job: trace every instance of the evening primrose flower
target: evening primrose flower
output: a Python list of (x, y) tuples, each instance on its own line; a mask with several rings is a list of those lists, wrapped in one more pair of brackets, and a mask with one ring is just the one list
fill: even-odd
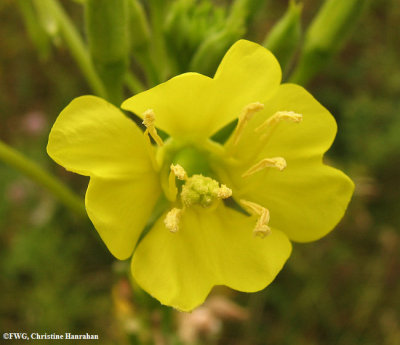
[[(125, 101), (121, 107), (142, 117), (146, 129), (144, 133), (116, 107), (97, 97), (85, 96), (74, 99), (61, 113), (51, 131), (47, 149), (50, 156), (68, 170), (91, 177), (85, 199), (88, 215), (111, 253), (119, 259), (127, 259), (132, 255), (132, 274), (139, 285), (163, 304), (187, 311), (201, 304), (214, 285), (224, 285), (240, 291), (253, 292), (263, 289), (272, 282), (291, 253), (291, 241), (304, 242), (317, 240), (331, 231), (342, 217), (353, 192), (353, 182), (340, 171), (323, 164), (322, 158), (336, 135), (336, 124), (332, 115), (302, 87), (292, 84), (280, 84), (281, 72), (278, 62), (268, 50), (252, 42), (240, 40), (228, 50), (213, 79), (197, 73), (185, 73)], [(216, 132), (235, 119), (238, 123), (228, 139), (223, 145), (211, 139)], [(148, 223), (151, 216), (161, 205), (165, 205), (162, 213), (154, 223)], [(169, 137), (163, 141), (156, 129), (169, 133)], [(143, 236), (146, 223), (150, 230)]]

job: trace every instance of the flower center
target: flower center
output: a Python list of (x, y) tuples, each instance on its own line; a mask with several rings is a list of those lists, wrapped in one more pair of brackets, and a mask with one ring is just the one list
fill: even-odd
[(188, 176), (191, 176), (195, 174), (211, 175), (211, 169), (208, 161), (209, 157), (208, 152), (199, 149), (193, 146), (184, 146), (177, 151), (174, 155), (172, 159), (172, 163), (180, 165), (186, 172)]
[[(195, 174), (188, 178), (186, 171), (178, 164), (171, 164), (171, 172), (169, 176), (169, 195), (166, 196), (172, 201), (177, 201), (177, 203), (181, 205), (181, 208), (175, 207), (168, 212), (164, 220), (164, 223), (167, 229), (174, 233), (178, 231), (181, 217), (185, 210), (189, 208), (197, 205), (205, 208), (209, 208), (216, 205), (221, 199), (229, 198), (232, 194), (232, 190), (225, 185), (221, 185), (215, 180), (209, 177), (204, 176), (200, 174)], [(179, 199), (177, 200), (178, 189), (175, 183), (175, 178), (184, 181), (179, 195)]]
[[(214, 154), (228, 162), (231, 160), (234, 167), (237, 163), (234, 157), (237, 146), (242, 137), (245, 128), (256, 113), (264, 108), (263, 103), (255, 102), (247, 105), (239, 116), (238, 123), (225, 147), (220, 146), (210, 140), (204, 142), (201, 150), (193, 144), (181, 143), (171, 138), (164, 143), (157, 133), (155, 126), (155, 113), (151, 110), (147, 110), (143, 115), (143, 123), (146, 127), (145, 135), (148, 143), (148, 149), (155, 167), (160, 173), (162, 188), (167, 199), (171, 202), (173, 206), (164, 218), (165, 228), (174, 233), (178, 232), (182, 216), (188, 208), (197, 207), (214, 209), (222, 199), (232, 197), (232, 190), (214, 179), (214, 175), (209, 163), (210, 157)], [(259, 145), (265, 145), (279, 122), (284, 121), (298, 122), (302, 121), (302, 115), (289, 111), (282, 111), (276, 113), (255, 129), (255, 133), (259, 134)], [(241, 198), (240, 204), (250, 215), (258, 217), (253, 232), (262, 238), (272, 232), (268, 225), (270, 218), (269, 210), (261, 205)], [(275, 168), (281, 171), (286, 168), (286, 160), (280, 157), (262, 159), (242, 173), (242, 178), (246, 178), (266, 168)], [(159, 147), (155, 153), (150, 137)]]
[(228, 198), (232, 195), (232, 191), (224, 185), (220, 186), (218, 182), (209, 177), (206, 177), (202, 175), (194, 175), (190, 177), (182, 187), (181, 196), (182, 203), (185, 208), (187, 208), (197, 204), (205, 208), (209, 207), (217, 200)]
[[(232, 190), (214, 179), (214, 175), (209, 163), (211, 152), (205, 148), (199, 148), (192, 143), (180, 142), (170, 137), (163, 145), (158, 144), (156, 160), (159, 168), (162, 188), (166, 197), (171, 203), (173, 207), (169, 211), (164, 219), (164, 223), (167, 229), (174, 233), (179, 231), (180, 221), (185, 211), (190, 208), (197, 207), (212, 209), (217, 206), (220, 200), (228, 198), (232, 195)], [(157, 142), (153, 136), (158, 135), (149, 129), (155, 122), (151, 122), (148, 128), (146, 135), (150, 136)]]

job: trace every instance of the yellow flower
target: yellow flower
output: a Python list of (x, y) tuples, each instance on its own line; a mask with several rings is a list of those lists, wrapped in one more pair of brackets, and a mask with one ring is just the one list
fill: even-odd
[[(336, 133), (336, 124), (332, 115), (302, 87), (291, 84), (280, 84), (281, 72), (278, 62), (268, 50), (252, 42), (241, 40), (233, 45), (222, 60), (214, 78), (195, 73), (185, 73), (125, 101), (121, 107), (142, 117), (146, 129), (144, 133), (116, 107), (97, 97), (85, 96), (73, 100), (61, 113), (54, 125), (49, 138), (48, 153), (55, 161), (69, 170), (90, 177), (86, 198), (86, 207), (89, 217), (112, 254), (119, 259), (126, 259), (133, 254), (132, 273), (139, 285), (162, 303), (186, 311), (191, 310), (202, 303), (214, 285), (225, 285), (240, 291), (253, 292), (265, 288), (278, 274), (291, 252), (291, 241), (306, 242), (316, 240), (330, 232), (343, 215), (353, 192), (353, 182), (340, 171), (323, 164), (322, 157), (332, 143)], [(227, 143), (221, 144), (209, 138), (234, 119), (239, 120)], [(165, 209), (142, 240), (137, 242), (157, 205), (162, 205), (159, 200), (167, 200)], [(157, 131), (157, 127), (170, 135), (164, 143)]]

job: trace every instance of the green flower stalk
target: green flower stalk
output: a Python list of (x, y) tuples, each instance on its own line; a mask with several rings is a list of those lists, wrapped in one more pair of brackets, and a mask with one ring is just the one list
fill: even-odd
[(171, 73), (171, 62), (167, 53), (166, 48), (166, 44), (163, 33), (163, 28), (165, 20), (167, 16), (167, 9), (169, 6), (170, 1), (164, 0), (147, 0), (146, 3), (150, 12), (150, 20), (152, 39), (152, 52), (157, 58), (157, 76), (159, 81), (165, 81)]
[[(144, 9), (139, 0), (128, 0), (128, 10), (130, 50), (133, 56), (138, 63), (143, 68), (148, 84), (151, 85), (158, 82), (158, 75), (154, 60), (154, 55), (151, 50), (152, 49), (151, 42), (152, 38), (150, 26)], [(126, 83), (133, 93), (137, 93), (143, 91), (144, 88), (141, 82), (131, 73), (126, 75)]]
[(107, 90), (109, 100), (117, 105), (122, 99), (122, 87), (128, 66), (129, 46), (129, 34), (128, 5), (127, 0), (117, 0), (113, 1), (105, 0), (88, 0), (86, 3), (86, 26), (90, 52), (94, 65), (105, 85)]
[(310, 26), (306, 34), (302, 53), (296, 69), (292, 77), (292, 81), (299, 84), (306, 84), (315, 74), (321, 70), (324, 66), (337, 52), (343, 45), (348, 35), (357, 23), (368, 1), (362, 0), (327, 0), (322, 7)]
[(53, 11), (46, 5), (48, 5), (46, 1), (37, 0), (33, 0), (33, 3), (36, 9), (37, 14), (39, 23), (48, 35), (53, 41), (56, 45), (60, 44), (60, 24), (56, 16), (53, 15)]
[(66, 186), (56, 178), (50, 174), (41, 167), (5, 143), (0, 140), (0, 161), (1, 161), (19, 171), (30, 178), (33, 181), (47, 189), (67, 207), (81, 217), (86, 219), (86, 214), (83, 201)]
[(62, 39), (68, 47), (72, 56), (88, 82), (94, 93), (102, 97), (106, 97), (106, 90), (101, 80), (97, 74), (84, 44), (77, 30), (64, 10), (56, 0), (35, 0), (33, 3), (40, 17), (40, 11), (47, 11), (45, 17), (49, 18), (50, 16), (55, 21)]
[(275, 25), (267, 36), (263, 44), (268, 49), (272, 51), (280, 63), (282, 70), (285, 71), (294, 54), (297, 47), (300, 41), (301, 35), (301, 23), (302, 3), (298, 3), (294, 0), (291, 0), (288, 8), (285, 14)]
[(23, 17), (27, 32), (31, 40), (35, 46), (38, 52), (40, 60), (46, 60), (50, 54), (51, 48), (51, 43), (48, 35), (42, 25), (38, 22), (36, 12), (32, 2), (24, 0), (19, 0), (16, 2)]
[(130, 17), (129, 19), (130, 31), (130, 43), (134, 53), (144, 51), (142, 50), (147, 50), (150, 45), (151, 33), (144, 9), (141, 3), (137, 0), (128, 0), (129, 13)]

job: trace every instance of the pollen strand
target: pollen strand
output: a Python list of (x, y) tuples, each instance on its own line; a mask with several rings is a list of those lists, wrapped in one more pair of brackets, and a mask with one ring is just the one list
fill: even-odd
[(142, 124), (144, 124), (146, 128), (145, 133), (145, 135), (148, 135), (152, 137), (159, 147), (164, 145), (163, 141), (159, 135), (158, 134), (154, 124), (155, 124), (155, 115), (153, 109), (147, 109), (143, 114), (143, 119)]
[(271, 233), (271, 229), (268, 225), (270, 218), (270, 214), (269, 210), (256, 203), (241, 199), (240, 203), (251, 215), (255, 215), (259, 217), (254, 228), (253, 232), (255, 236), (259, 236), (263, 238)]
[(286, 168), (287, 164), (285, 159), (281, 157), (276, 157), (274, 158), (268, 158), (262, 159), (262, 160), (251, 167), (245, 172), (242, 175), (243, 178), (250, 176), (259, 171), (270, 167), (275, 168), (281, 171)]
[(244, 129), (249, 121), (253, 116), (255, 113), (263, 109), (265, 105), (259, 102), (255, 102), (247, 105), (244, 108), (239, 116), (237, 125), (232, 136), (232, 138), (231, 145), (236, 146), (239, 141), (243, 132)]
[(178, 208), (172, 208), (167, 214), (164, 220), (164, 223), (166, 227), (170, 232), (175, 233), (179, 231), (180, 222), (183, 212), (183, 210)]

